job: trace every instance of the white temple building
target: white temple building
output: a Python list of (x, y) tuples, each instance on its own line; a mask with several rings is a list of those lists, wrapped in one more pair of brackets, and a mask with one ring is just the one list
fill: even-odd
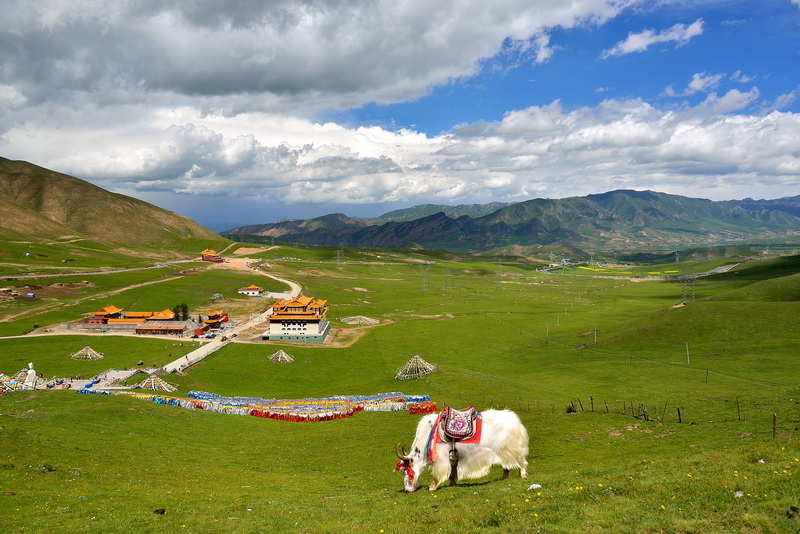
[(327, 301), (301, 295), (290, 299), (282, 299), (274, 303), (269, 313), (267, 330), (261, 336), (263, 340), (297, 341), (323, 343), (330, 330), (330, 324), (326, 318), (328, 309), (326, 305)]

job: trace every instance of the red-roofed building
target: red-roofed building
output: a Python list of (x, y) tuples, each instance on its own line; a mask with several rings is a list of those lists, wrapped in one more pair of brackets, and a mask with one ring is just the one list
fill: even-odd
[(222, 323), (227, 322), (229, 319), (228, 314), (220, 310), (213, 310), (207, 314), (206, 319), (203, 319), (203, 323), (212, 329), (217, 329), (222, 327)]
[(224, 261), (220, 254), (215, 251), (210, 249), (207, 249), (201, 252), (201, 260), (210, 262), (219, 263), (223, 263)]
[(118, 319), (123, 317), (122, 312), (124, 310), (113, 305), (108, 305), (97, 311), (89, 318), (88, 323), (91, 324), (107, 324), (110, 319)]

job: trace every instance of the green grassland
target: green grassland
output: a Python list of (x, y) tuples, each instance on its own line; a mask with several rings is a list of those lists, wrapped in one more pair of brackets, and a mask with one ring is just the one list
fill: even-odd
[(111, 247), (100, 242), (87, 239), (56, 239), (46, 242), (33, 243), (23, 238), (4, 238), (0, 247), (0, 277), (4, 278), (35, 273), (77, 273), (89, 271), (146, 266), (161, 260), (171, 260), (179, 257), (190, 258), (199, 256), (199, 252), (207, 248), (218, 248), (226, 246), (224, 241), (184, 237), (164, 249), (156, 249), (152, 247), (131, 245)]
[[(800, 528), (798, 480), (800, 469), (800, 377), (795, 370), (800, 346), (800, 258), (790, 257), (744, 263), (724, 274), (701, 278), (694, 284), (694, 299), (681, 306), (683, 283), (540, 273), (513, 261), (484, 260), (439, 253), (277, 247), (258, 254), (272, 273), (299, 282), (307, 295), (328, 300), (330, 318), (341, 339), (364, 333), (348, 347), (233, 342), (182, 374), (168, 377), (182, 395), (193, 389), (228, 395), (298, 398), (397, 391), (428, 395), (441, 406), (509, 407), (519, 414), (530, 434), (529, 478), (502, 480), (499, 466), (486, 477), (434, 492), (402, 493), (400, 475), (393, 472), (395, 443), (412, 439), (418, 417), (402, 413), (362, 413), (344, 420), (304, 424), (187, 410), (129, 398), (48, 391), (8, 393), (0, 398), (0, 531), (37, 532), (60, 528), (83, 532), (580, 532), (793, 532)], [(219, 269), (201, 270), (173, 279), (177, 271), (167, 269), (87, 277), (96, 286), (85, 294), (53, 298), (64, 306), (0, 325), (8, 333), (25, 333), (33, 320), (46, 325), (73, 311), (89, 312), (111, 301), (94, 295), (156, 276), (164, 281), (116, 293), (112, 303), (132, 309), (162, 308), (186, 301), (191, 309), (208, 305), (211, 292), (229, 293), (251, 282), (278, 291), (277, 282)], [(158, 340), (110, 337), (54, 336), (42, 338), (0, 339), (0, 371), (12, 373), (31, 360), (46, 376), (85, 373), (183, 354), (193, 347)], [(393, 372), (416, 353), (440, 368), (420, 381), (398, 382)], [(67, 356), (87, 344), (107, 355), (101, 362), (75, 362)], [(382, 325), (365, 329), (346, 326), (339, 319), (361, 314), (382, 320)], [(702, 272), (729, 260), (677, 265), (684, 273)], [(267, 356), (281, 347), (294, 356), (294, 364), (268, 363)]]
[[(138, 361), (145, 361), (148, 367), (154, 362), (161, 366), (197, 348), (196, 342), (140, 338), (134, 341), (122, 336), (101, 336), (75, 335), (73, 336), (46, 336), (31, 338), (18, 338), (6, 339), (2, 341), (4, 356), (4, 370), (9, 374), (27, 366), (28, 362), (35, 362), (37, 369), (47, 378), (77, 376), (91, 377), (112, 368), (135, 368)], [(88, 345), (105, 356), (100, 360), (72, 360), (69, 356)], [(144, 380), (144, 376), (138, 376), (138, 381)]]

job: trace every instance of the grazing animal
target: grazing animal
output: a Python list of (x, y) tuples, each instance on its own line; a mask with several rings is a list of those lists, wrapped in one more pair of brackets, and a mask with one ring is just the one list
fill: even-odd
[[(431, 455), (431, 450), (434, 446), (431, 440), (438, 418), (438, 414), (430, 414), (423, 417), (418, 424), (414, 440), (409, 453), (405, 453), (405, 446), (397, 445), (396, 454), (401, 461), (396, 466), (404, 475), (404, 492), (415, 492), (421, 475), (427, 465), (432, 464), (432, 480), (428, 490), (434, 491), (446, 480), (450, 477), (452, 486), (456, 480), (480, 478), (487, 475), (492, 465), (499, 464), (505, 469), (503, 478), (507, 478), (510, 469), (519, 468), (521, 478), (527, 478), (527, 460), (529, 439), (527, 431), (517, 415), (509, 410), (490, 410), (482, 412), (482, 433), (478, 442), (447, 442), (435, 444), (435, 452)], [(451, 477), (451, 458), (454, 454), (458, 458), (456, 475)], [(436, 433), (443, 437), (442, 428), (437, 428)]]

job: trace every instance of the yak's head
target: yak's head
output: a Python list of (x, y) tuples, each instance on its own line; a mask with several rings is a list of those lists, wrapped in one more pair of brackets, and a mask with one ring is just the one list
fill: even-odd
[[(405, 445), (398, 443), (395, 452), (400, 461), (397, 462), (395, 470), (403, 472), (404, 492), (415, 492), (420, 472), (414, 472), (414, 458), (405, 452)], [(420, 471), (425, 466), (419, 466)]]

